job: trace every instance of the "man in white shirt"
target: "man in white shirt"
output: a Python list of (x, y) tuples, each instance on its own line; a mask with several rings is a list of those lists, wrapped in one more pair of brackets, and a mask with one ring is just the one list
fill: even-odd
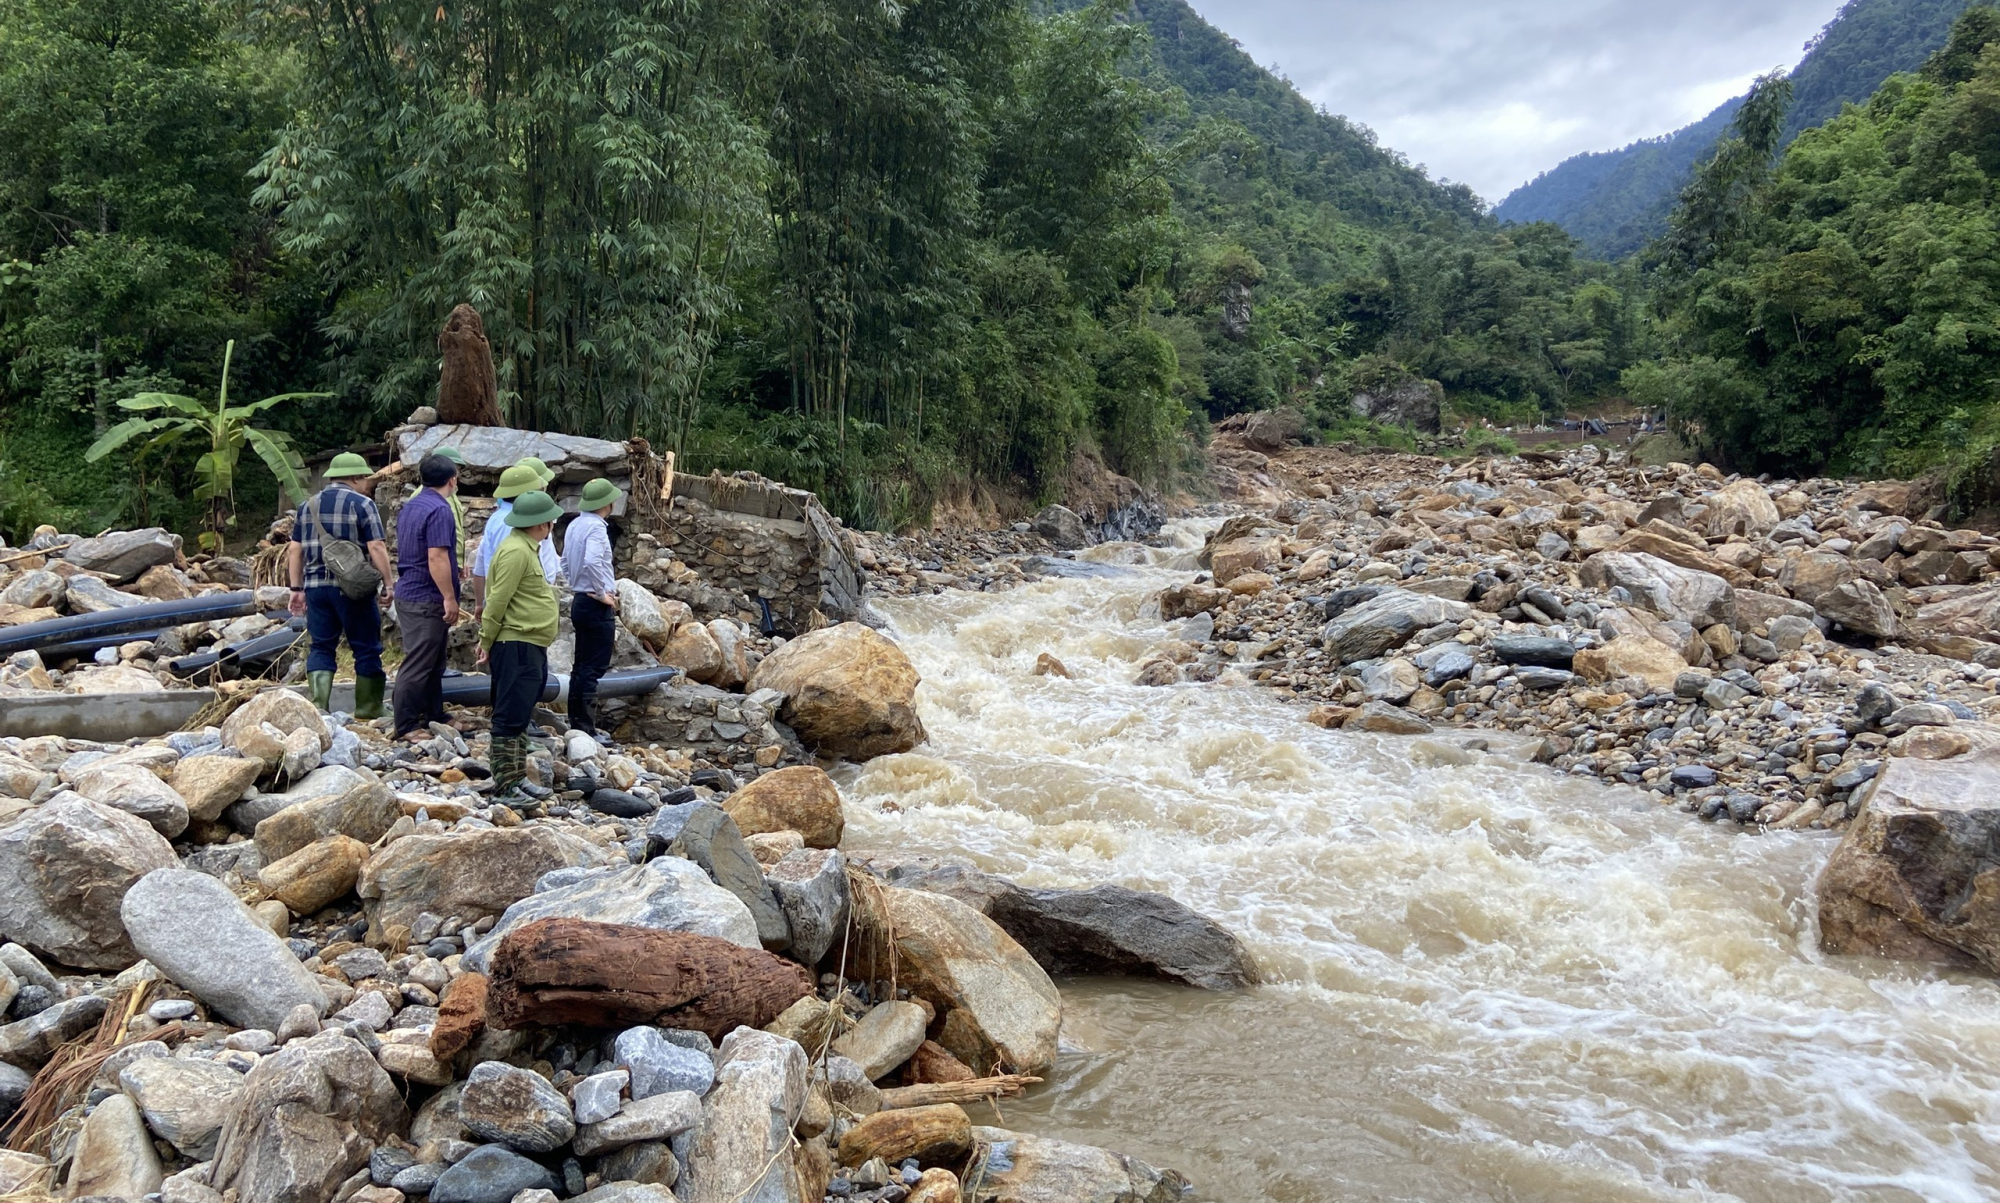
[[(506, 469), (494, 491), (498, 503), (486, 523), (471, 565), (473, 605), (475, 617), (483, 613), (488, 570), (494, 555), (511, 530), (505, 521), (515, 499), (526, 493), (544, 489), (553, 480), (554, 472), (538, 471), (524, 460)], [(553, 586), (561, 578), (561, 563), (552, 538), (544, 538), (538, 546), (539, 557), (545, 579)]]
[(587, 481), (580, 497), (579, 512), (566, 529), (561, 566), (573, 592), (571, 617), (575, 633), (575, 655), (569, 694), (569, 717), (572, 728), (593, 736), (600, 743), (610, 747), (610, 737), (596, 729), (591, 708), (600, 680), (609, 667), (614, 647), (617, 610), (617, 591), (610, 536), (606, 519), (619, 499), (619, 489), (604, 478)]

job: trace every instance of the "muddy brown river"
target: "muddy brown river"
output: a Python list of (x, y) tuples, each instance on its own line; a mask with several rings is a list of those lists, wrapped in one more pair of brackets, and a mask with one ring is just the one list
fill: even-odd
[[(1631, 792), (1526, 764), (1503, 741), (1468, 749), (1468, 731), (1402, 739), (1322, 731), (1268, 689), (1220, 684), (1143, 688), (1129, 684), (1148, 648), (1174, 633), (1146, 603), (1164, 585), (1188, 578), (1197, 534), (1177, 527), (1180, 552), (1112, 546), (1088, 554), (1126, 570), (1106, 579), (1048, 581), (1001, 595), (961, 594), (878, 603), (925, 678), (919, 702), (931, 739), (921, 751), (846, 770), (850, 845), (960, 857), (1033, 885), (1111, 883), (1162, 891), (1230, 926), (1249, 943), (1270, 985), (1225, 995), (1119, 978), (1063, 980), (1065, 1054), (1045, 1085), (998, 1107), (1006, 1127), (1116, 1148), (1189, 1174), (1202, 1201), (1330, 1201), (1919, 1200), (1963, 1203), (2000, 1198), (2000, 985), (1893, 963), (1825, 957), (1817, 950), (1813, 885), (1834, 837), (1715, 829)], [(1061, 658), (1075, 680), (1033, 675), (1040, 652)]]

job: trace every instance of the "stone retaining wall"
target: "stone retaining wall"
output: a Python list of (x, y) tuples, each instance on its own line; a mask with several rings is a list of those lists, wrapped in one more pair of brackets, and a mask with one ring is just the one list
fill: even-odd
[(773, 718), (781, 698), (773, 692), (747, 696), (683, 680), (660, 688), (645, 697), (599, 701), (600, 723), (622, 742), (658, 744), (749, 776), (778, 765), (811, 762), (793, 732)]
[(760, 626), (766, 601), (775, 630), (795, 634), (856, 617), (863, 579), (855, 563), (851, 539), (811, 493), (749, 474), (677, 477), (668, 503), (634, 493), (656, 491), (665, 465), (642, 440), (620, 443), (577, 436), (471, 426), (403, 426), (387, 435), (404, 468), (379, 480), (373, 495), (388, 526), (393, 557), (395, 515), (417, 487), (415, 464), (436, 446), (455, 446), (467, 461), (461, 472), (461, 497), (466, 513), (468, 547), (476, 545), (495, 506), (490, 494), (503, 468), (528, 455), (539, 456), (558, 474), (552, 493), (567, 512), (575, 514), (582, 484), (599, 475), (612, 480), (625, 494), (613, 510), (614, 550), (618, 571), (659, 594), (685, 601), (703, 618), (725, 616)]

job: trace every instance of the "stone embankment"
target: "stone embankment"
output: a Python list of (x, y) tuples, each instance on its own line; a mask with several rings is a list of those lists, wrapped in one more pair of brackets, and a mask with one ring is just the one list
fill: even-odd
[[(193, 729), (117, 742), (39, 734), (0, 738), (0, 1189), (9, 1201), (93, 1197), (184, 1203), (662, 1203), (1178, 1201), (1185, 1180), (1113, 1152), (985, 1126), (989, 1101), (1031, 1087), (1055, 1062), (1063, 999), (1050, 974), (1139, 973), (1217, 990), (1255, 981), (1255, 969), (1234, 936), (1164, 897), (1131, 891), (1026, 889), (960, 865), (848, 857), (841, 795), (822, 766), (910, 750), (925, 738), (914, 704), (918, 673), (891, 640), (861, 623), (833, 622), (855, 552), (812, 502), (797, 516), (748, 512), (744, 486), (717, 484), (699, 507), (662, 517), (620, 586), (618, 666), (678, 665), (684, 678), (601, 709), (616, 746), (566, 734), (560, 713), (542, 710), (529, 772), (549, 795), (526, 812), (493, 802), (483, 710), (416, 743), (390, 741), (387, 724), (318, 713), (300, 694), (247, 674), (204, 671), (216, 699)], [(41, 641), (6, 661), (0, 695), (41, 698), (186, 689), (175, 662), (198, 649), (239, 649), (282, 627), (282, 598), (254, 593), (254, 562), (188, 556), (158, 529), (80, 539), (44, 529), (30, 548), (0, 550), (0, 638), (39, 622), (167, 600), (236, 596), (241, 613), (128, 632), (96, 648)], [(815, 628), (790, 638), (757, 629), (756, 582), (663, 551), (672, 529), (722, 543), (773, 539), (772, 615)], [(749, 489), (772, 505), (797, 499), (753, 480)], [(259, 671), (282, 680), (291, 660), (277, 655)]]

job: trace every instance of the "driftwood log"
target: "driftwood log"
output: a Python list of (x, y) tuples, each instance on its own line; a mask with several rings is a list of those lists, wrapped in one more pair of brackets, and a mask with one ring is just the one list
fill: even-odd
[(716, 1041), (739, 1025), (763, 1028), (800, 997), (813, 993), (813, 980), (807, 968), (761, 950), (747, 949), (721, 938), (573, 919), (553, 918), (528, 923), (505, 936), (491, 957), (486, 1022), (501, 1029), (568, 1024), (613, 1027), (653, 1024), (703, 1031)]
[(429, 1046), (434, 1058), (441, 1062), (447, 1062), (479, 1038), (486, 1028), (489, 979), (482, 974), (466, 972), (449, 984), (440, 1002), (438, 1018), (434, 1026)]
[(912, 1156), (922, 1164), (933, 1165), (961, 1160), (970, 1149), (972, 1141), (971, 1121), (964, 1109), (950, 1103), (899, 1110), (887, 1110), (864, 1117), (842, 1136), (838, 1148), (838, 1160), (844, 1165), (857, 1166), (878, 1157), (892, 1165)]
[(448, 425), (465, 424), (494, 427), (507, 425), (497, 402), (497, 377), (490, 346), (480, 314), (469, 304), (458, 304), (450, 314), (438, 339), (442, 362), (437, 404), (440, 423)]
[(932, 1106), (945, 1103), (968, 1103), (1022, 1094), (1030, 1085), (1039, 1084), (1043, 1079), (1035, 1076), (1007, 1074), (990, 1077), (942, 1083), (931, 1083), (882, 1089), (881, 1094), (885, 1110)]

